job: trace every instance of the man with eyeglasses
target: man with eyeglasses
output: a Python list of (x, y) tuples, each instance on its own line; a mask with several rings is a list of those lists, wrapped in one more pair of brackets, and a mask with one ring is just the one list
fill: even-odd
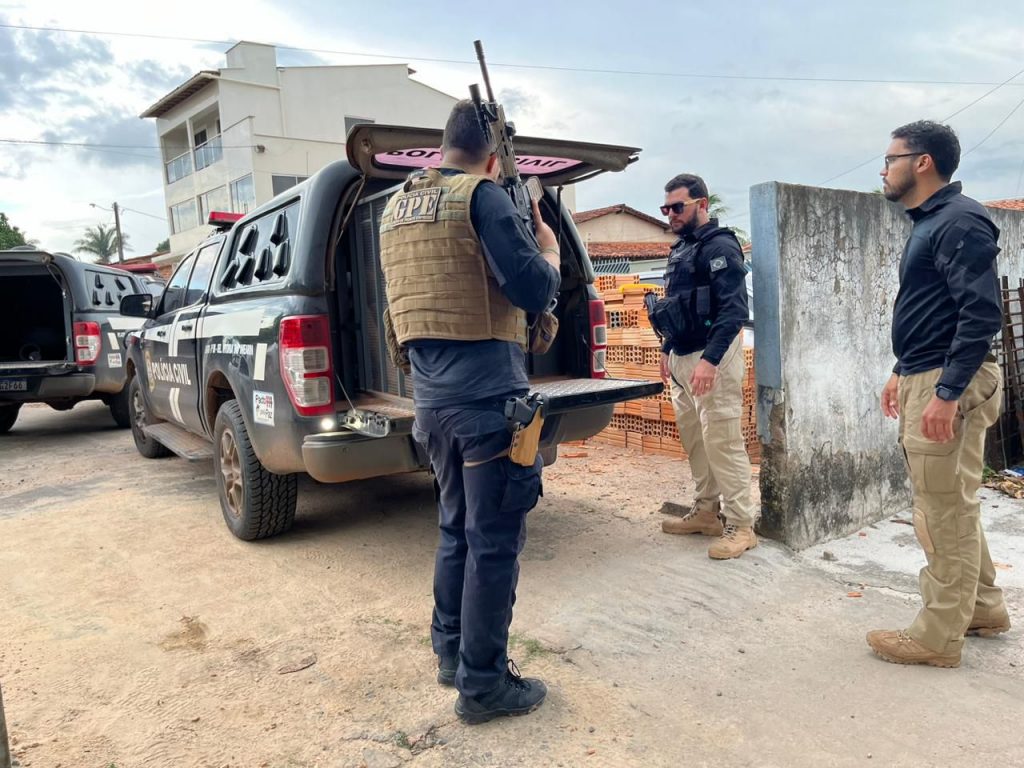
[(708, 215), (709, 193), (701, 177), (682, 173), (665, 184), (665, 203), (660, 209), (679, 238), (672, 248), (666, 272), (666, 294), (652, 314), (652, 321), (662, 338), (661, 376), (670, 386), (674, 411), (683, 447), (687, 453), (695, 485), (695, 498), (691, 506), (680, 505), (683, 515), (664, 520), (662, 530), (671, 534), (701, 534), (717, 538), (709, 547), (708, 556), (720, 560), (736, 558), (758, 544), (753, 528), (757, 514), (751, 496), (751, 467), (741, 431), (742, 391), (745, 363), (742, 347), (742, 326), (748, 315), (745, 270), (740, 243), (733, 232)]
[(913, 524), (928, 563), (919, 573), (923, 607), (908, 629), (869, 631), (866, 642), (879, 657), (893, 663), (959, 667), (965, 633), (987, 637), (1009, 630), (1010, 621), (981, 526), (977, 494), (981, 480), (986, 429), (998, 418), (1002, 400), (1002, 376), (990, 350), (993, 337), (1001, 330), (1002, 312), (996, 265), (998, 230), (979, 203), (961, 194), (961, 183), (949, 181), (960, 160), (960, 145), (952, 128), (923, 120), (894, 130), (881, 173), (885, 198), (902, 204), (914, 225), (899, 266), (900, 287), (894, 305), (892, 344), (897, 362), (880, 398), (883, 415), (899, 420), (899, 433), (913, 488)]

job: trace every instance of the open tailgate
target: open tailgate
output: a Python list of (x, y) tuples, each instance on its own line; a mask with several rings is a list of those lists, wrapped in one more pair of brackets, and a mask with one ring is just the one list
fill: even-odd
[[(346, 151), (349, 162), (370, 178), (401, 180), (418, 168), (437, 166), (441, 160), (442, 131), (438, 129), (416, 128), (376, 124), (358, 124), (350, 131), (346, 143)], [(568, 185), (607, 171), (621, 171), (638, 159), (640, 148), (516, 136), (513, 141), (520, 173), (524, 176), (537, 176), (545, 186)]]
[(531, 383), (531, 391), (543, 395), (547, 403), (547, 413), (554, 414), (585, 408), (616, 403), (658, 394), (663, 390), (664, 385), (660, 382), (654, 382), (642, 380), (578, 378), (580, 379), (563, 379)]

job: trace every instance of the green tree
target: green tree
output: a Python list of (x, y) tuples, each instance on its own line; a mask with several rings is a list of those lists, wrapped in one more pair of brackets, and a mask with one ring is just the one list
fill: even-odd
[(0, 212), (0, 250), (9, 249), (19, 245), (32, 244), (26, 237), (24, 233), (10, 223), (5, 213)]
[(169, 238), (165, 238), (164, 240), (158, 243), (155, 247), (155, 252), (159, 253), (170, 252), (169, 242)]
[[(715, 193), (710, 193), (708, 197), (708, 212), (710, 217), (719, 219), (721, 221), (729, 212), (729, 207), (725, 205), (721, 197)], [(745, 231), (737, 227), (731, 227), (742, 244), (749, 244), (749, 237)]]
[[(75, 252), (88, 253), (96, 256), (97, 262), (101, 264), (109, 264), (118, 253), (118, 239), (116, 231), (113, 227), (108, 227), (100, 224), (93, 227), (87, 227), (82, 237), (74, 245)], [(128, 236), (123, 234), (122, 245), (124, 251), (132, 250), (128, 243)]]

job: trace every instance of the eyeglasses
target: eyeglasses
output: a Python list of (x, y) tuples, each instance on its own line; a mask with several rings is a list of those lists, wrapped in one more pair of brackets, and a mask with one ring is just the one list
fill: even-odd
[(888, 169), (893, 161), (899, 158), (917, 156), (928, 154), (923, 152), (915, 152), (911, 153), (906, 153), (890, 155), (886, 155), (883, 159), (885, 168)]
[(661, 214), (667, 216), (670, 212), (677, 214), (684, 212), (685, 207), (699, 202), (706, 199), (702, 197), (693, 200), (682, 202), (677, 202), (670, 205), (664, 205), (660, 206)]

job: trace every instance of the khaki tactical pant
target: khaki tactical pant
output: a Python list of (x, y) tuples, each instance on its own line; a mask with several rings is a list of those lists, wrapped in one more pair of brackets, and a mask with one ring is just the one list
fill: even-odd
[(711, 391), (702, 397), (693, 397), (690, 388), (690, 379), (701, 357), (702, 350), (681, 357), (672, 352), (669, 357), (670, 385), (675, 416), (682, 444), (688, 456), (695, 485), (697, 499), (716, 501), (722, 496), (722, 512), (727, 522), (739, 526), (753, 526), (757, 516), (751, 497), (751, 467), (741, 430), (742, 402), (742, 386), (745, 370), (741, 332), (733, 342), (720, 362), (715, 383)]
[(955, 438), (946, 444), (928, 441), (921, 432), (921, 415), (934, 394), (942, 369), (899, 377), (900, 436), (913, 486), (913, 522), (917, 537), (926, 554), (927, 564), (920, 572), (920, 588), (924, 605), (908, 631), (913, 638), (938, 654), (960, 650), (975, 611), (989, 613), (1003, 608), (1002, 591), (994, 585), (995, 571), (980, 523), (980, 504), (977, 497), (984, 465), (983, 455), (986, 429), (998, 419), (1002, 401), (1002, 384), (999, 366), (987, 361), (973, 378), (960, 400), (960, 409), (954, 423)]

